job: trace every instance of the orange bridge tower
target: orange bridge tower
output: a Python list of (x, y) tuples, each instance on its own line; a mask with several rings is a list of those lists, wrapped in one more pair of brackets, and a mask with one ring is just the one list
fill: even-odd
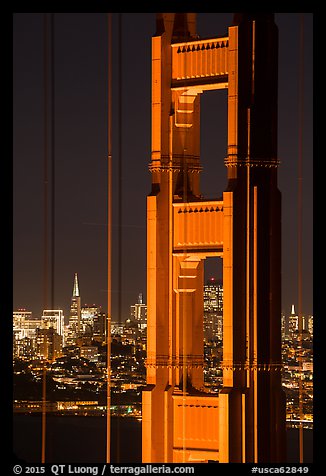
[[(285, 462), (285, 399), (281, 385), (281, 198), (277, 185), (277, 111), (278, 33), (272, 13), (237, 13), (228, 31), (228, 36), (200, 39), (196, 33), (196, 13), (159, 13), (157, 17), (157, 31), (152, 40), (152, 153), (151, 160), (152, 188), (147, 200), (147, 386), (143, 393), (143, 411), (142, 434), (143, 462)], [(228, 89), (228, 132), (226, 165), (229, 185), (219, 200), (207, 200), (200, 192), (200, 97), (206, 90)], [(204, 387), (203, 368), (203, 307), (204, 261), (209, 255), (223, 258), (223, 387), (218, 395), (211, 393)]]

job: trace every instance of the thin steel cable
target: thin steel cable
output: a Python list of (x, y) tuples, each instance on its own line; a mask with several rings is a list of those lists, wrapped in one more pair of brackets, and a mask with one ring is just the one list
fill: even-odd
[(108, 259), (107, 264), (107, 285), (108, 289), (107, 306), (107, 383), (107, 401), (106, 424), (106, 463), (110, 463), (111, 423), (110, 413), (111, 403), (111, 321), (112, 303), (111, 299), (112, 285), (112, 262), (111, 258), (112, 248), (112, 13), (108, 13), (107, 17), (108, 39), (108, 80), (107, 84), (108, 90), (108, 145), (108, 188), (107, 205), (108, 207), (107, 246)]
[(44, 100), (43, 109), (43, 140), (44, 144), (43, 153), (43, 308), (47, 310), (48, 304), (48, 258), (49, 260), (48, 251), (48, 225), (48, 190), (49, 186), (48, 181), (48, 51), (47, 53), (48, 45), (48, 23), (47, 14), (43, 12), (43, 102)]
[[(118, 319), (119, 325), (121, 325), (122, 319), (122, 225), (123, 221), (122, 198), (122, 13), (119, 13), (118, 18), (118, 248), (117, 252), (118, 256)], [(117, 463), (120, 463), (120, 407), (118, 404), (117, 432), (117, 436), (116, 440), (117, 444), (117, 452), (116, 450)]]
[(118, 316), (119, 324), (121, 324), (122, 304), (122, 217), (123, 210), (122, 209), (122, 13), (119, 13), (118, 20), (118, 89), (119, 87), (118, 96)]
[(51, 309), (54, 309), (55, 278), (55, 232), (56, 234), (55, 225), (55, 203), (56, 199), (55, 188), (55, 177), (56, 173), (55, 166), (55, 14), (51, 12), (51, 37), (50, 41), (51, 55), (51, 254), (50, 258), (51, 260), (50, 264), (51, 274), (50, 280), (51, 286)]
[[(44, 145), (43, 156), (43, 205), (44, 209), (43, 220), (43, 305), (46, 310), (48, 303), (48, 238), (48, 225), (49, 227), (48, 218), (48, 73), (48, 20), (47, 15), (45, 12), (43, 15), (43, 99), (44, 103), (43, 112), (43, 119), (44, 123), (43, 136)], [(41, 430), (41, 461), (44, 465), (46, 458), (46, 367), (44, 362), (42, 377), (42, 407)]]
[(303, 180), (302, 173), (303, 147), (303, 133), (304, 111), (304, 14), (300, 13), (300, 20), (299, 43), (299, 123), (298, 131), (299, 129), (298, 166), (298, 194), (297, 198), (298, 216), (297, 232), (298, 238), (298, 316), (298, 350), (299, 372), (299, 417), (300, 421), (299, 428), (299, 462), (303, 464), (304, 458), (303, 425), (303, 384), (302, 380), (303, 374), (303, 328), (302, 305), (302, 238), (303, 220), (302, 197), (302, 184)]
[[(44, 282), (44, 307), (47, 308), (48, 300), (48, 286), (50, 285), (50, 300), (51, 308), (54, 309), (54, 299), (55, 245), (55, 106), (55, 62), (54, 55), (55, 51), (54, 46), (54, 13), (50, 13), (50, 32), (48, 35), (48, 22), (47, 15), (44, 13), (43, 22), (43, 33), (44, 49), (43, 53), (44, 95), (44, 156), (43, 160), (44, 168), (44, 252), (43, 258)], [(42, 377), (42, 399), (41, 462), (45, 464), (46, 458), (46, 402), (47, 394), (46, 381), (47, 375), (45, 362), (44, 362)], [(50, 191), (50, 205), (48, 202), (49, 189), (48, 182), (48, 137), (50, 131), (51, 188)], [(48, 85), (50, 79), (50, 130), (49, 132), (48, 121), (49, 116), (48, 101), (49, 92)], [(44, 360), (48, 355), (47, 337), (45, 333), (44, 337), (45, 343), (45, 351)], [(48, 279), (48, 264), (50, 258), (50, 284)], [(50, 239), (50, 257), (49, 256), (49, 237)], [(48, 61), (48, 49), (50, 52), (50, 58)], [(50, 224), (50, 236), (47, 232)], [(50, 207), (50, 221), (48, 217)], [(47, 72), (50, 67), (50, 76)]]

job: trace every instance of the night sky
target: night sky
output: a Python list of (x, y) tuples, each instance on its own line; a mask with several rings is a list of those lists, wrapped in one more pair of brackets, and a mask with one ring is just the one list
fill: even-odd
[[(72, 294), (74, 273), (78, 273), (82, 304), (96, 304), (107, 310), (107, 177), (108, 41), (106, 13), (55, 13), (55, 230), (54, 307), (63, 309), (67, 318)], [(155, 13), (122, 13), (122, 77), (119, 83), (118, 54), (118, 13), (113, 13), (113, 83), (112, 135), (113, 145), (113, 226), (112, 318), (118, 321), (118, 198), (119, 86), (122, 94), (121, 136), (122, 142), (122, 219), (122, 284), (121, 288), (122, 320), (128, 317), (130, 305), (135, 303), (141, 291), (146, 303), (146, 196), (150, 191), (151, 177), (148, 169), (151, 153), (151, 38), (155, 32)], [(13, 17), (13, 307), (30, 309), (35, 317), (40, 316), (45, 305), (43, 280), (44, 268), (44, 56), (43, 13), (15, 13)], [(278, 153), (281, 164), (279, 168), (279, 187), (282, 193), (282, 240), (282, 309), (289, 315), (292, 304), (298, 305), (297, 266), (297, 205), (299, 140), (302, 129), (303, 241), (302, 314), (313, 314), (312, 290), (313, 188), (312, 106), (313, 82), (312, 63), (313, 13), (279, 13), (274, 16), (279, 29), (279, 124)], [(220, 197), (226, 186), (227, 172), (223, 162), (226, 152), (227, 91), (215, 91), (201, 95), (201, 152), (204, 169), (202, 176), (202, 191), (206, 197)], [(197, 13), (197, 32), (202, 37), (227, 35), (227, 27), (232, 24), (233, 13)], [(300, 129), (299, 99), (300, 57), (300, 28), (304, 38), (303, 63), (304, 67), (303, 122)], [(217, 260), (207, 265), (207, 274), (213, 274)]]

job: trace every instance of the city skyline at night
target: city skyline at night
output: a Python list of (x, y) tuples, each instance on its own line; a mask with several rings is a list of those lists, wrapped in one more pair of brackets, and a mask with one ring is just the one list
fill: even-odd
[[(112, 322), (118, 323), (123, 322), (130, 317), (130, 306), (134, 307), (138, 304), (139, 305), (140, 296), (142, 296), (142, 305), (146, 306), (145, 300), (143, 297), (143, 292), (141, 289), (128, 304), (129, 307), (122, 313), (120, 321), (117, 314), (112, 314)], [(13, 312), (22, 312), (33, 315), (33, 319), (40, 319), (44, 310), (42, 309), (37, 313), (34, 308), (30, 308), (23, 303), (20, 307), (13, 307)], [(205, 300), (205, 290), (207, 287), (207, 294), (210, 287), (214, 287), (216, 285), (222, 287), (222, 294), (223, 292), (223, 281), (216, 275), (211, 274), (207, 280), (204, 287), (204, 302)], [(94, 307), (98, 307), (99, 309), (103, 309), (102, 304), (96, 303), (88, 293), (89, 299), (87, 301), (83, 299), (82, 293), (79, 297), (81, 298), (81, 308)], [(281, 316), (289, 315), (290, 317), (293, 313), (293, 309), (298, 309), (297, 300), (293, 299), (290, 305), (287, 309), (282, 309)], [(67, 324), (71, 313), (71, 306), (65, 310), (64, 306), (58, 301), (58, 306), (55, 308), (62, 311)], [(312, 309), (307, 312), (302, 314), (303, 320), (306, 316), (310, 316), (314, 313)], [(65, 299), (66, 302), (72, 299), (68, 289), (66, 294), (71, 297)], [(223, 295), (221, 301), (223, 306)], [(205, 309), (205, 303), (204, 305), (204, 311)], [(294, 315), (297, 316), (297, 312)]]
[[(101, 340), (94, 327), (96, 344), (88, 345), (90, 333), (86, 332), (84, 344), (80, 348), (67, 346), (63, 351), (64, 355), (56, 358), (54, 362), (46, 364), (49, 375), (49, 388), (47, 412), (52, 415), (63, 417), (75, 415), (76, 419), (87, 416), (90, 420), (100, 416), (103, 420), (106, 414), (105, 397), (103, 393), (105, 377), (103, 364), (106, 359)], [(129, 420), (141, 421), (140, 389), (145, 385), (144, 353), (135, 350), (146, 343), (146, 330), (143, 338), (135, 334), (135, 328), (127, 322), (111, 326), (113, 346), (112, 358), (112, 388), (114, 401), (111, 407), (111, 416), (122, 415)], [(40, 342), (33, 352), (25, 337), (33, 338), (33, 327), (41, 325), (41, 319), (37, 320), (29, 311), (16, 311), (14, 315), (14, 388), (13, 399), (15, 416), (31, 420), (29, 415), (34, 414), (28, 432), (33, 431), (34, 422), (42, 410), (40, 387), (40, 377), (44, 362), (36, 352), (45, 352)], [(222, 291), (221, 284), (212, 284), (204, 284), (203, 294), (206, 298), (204, 323), (205, 335), (205, 386), (213, 392), (218, 392), (221, 388), (222, 337), (219, 328), (217, 300)], [(295, 307), (282, 316), (283, 387), (287, 396), (287, 427), (289, 432), (297, 428), (299, 416), (298, 399), (298, 363), (295, 357), (298, 349), (297, 317)], [(309, 331), (305, 333), (304, 342), (305, 352), (303, 364), (304, 384), (304, 428), (312, 433), (313, 421), (313, 336), (310, 316)], [(74, 454), (75, 448), (66, 457), (59, 440), (54, 443), (59, 460), (64, 457), (70, 461)], [(36, 453), (26, 445), (20, 449), (17, 445), (18, 454), (25, 455), (26, 460)], [(93, 447), (92, 454), (78, 455), (79, 460), (95, 461), (97, 453)], [(69, 419), (59, 423), (64, 426), (66, 431), (71, 431)], [(133, 461), (140, 461), (140, 448), (135, 454)], [(130, 310), (130, 317), (135, 315), (135, 303)], [(118, 395), (122, 398), (119, 409), (116, 405)], [(85, 434), (80, 429), (80, 437), (82, 442)], [(54, 449), (50, 440), (50, 457)], [(100, 448), (104, 444), (98, 434)], [(136, 352), (130, 352), (130, 342)], [(85, 316), (87, 321), (86, 312), (92, 308), (85, 307)], [(99, 420), (98, 429), (104, 424)], [(15, 434), (15, 439), (20, 440), (19, 434)], [(311, 446), (307, 443), (306, 451)], [(85, 380), (85, 374), (90, 376)], [(135, 366), (138, 370), (135, 374)], [(129, 368), (134, 370), (125, 371)]]
[[(105, 350), (104, 344), (106, 340), (105, 325), (100, 332), (96, 315), (100, 318), (102, 314), (100, 309), (93, 305), (85, 305), (81, 306), (82, 322), (79, 343), (80, 347), (76, 346), (77, 336), (70, 336), (67, 323), (65, 333), (71, 340), (65, 339), (58, 348), (58, 355), (49, 354), (42, 343), (41, 334), (37, 329), (49, 328), (48, 321), (53, 315), (52, 327), (58, 335), (63, 334), (55, 317), (60, 315), (60, 310), (45, 310), (41, 318), (37, 318), (31, 311), (17, 310), (13, 312), (13, 340), (14, 373), (19, 374), (20, 365), (35, 369), (35, 376), (39, 374), (40, 361), (47, 356), (47, 361), (51, 361), (55, 379), (59, 377), (59, 369), (65, 367), (67, 372), (65, 385), (72, 386), (74, 382), (73, 378), (69, 381), (69, 356), (80, 357), (95, 363), (103, 373), (103, 360), (101, 356)], [(223, 351), (222, 313), (223, 301), (223, 287), (221, 281), (211, 277), (204, 285), (203, 291), (204, 307), (204, 338), (205, 386), (215, 392), (221, 390), (222, 380), (221, 366)], [(293, 305), (289, 311), (281, 316), (282, 324), (283, 386), (287, 394), (287, 425), (294, 425), (298, 415), (297, 393), (298, 389), (298, 362), (296, 358), (299, 335), (298, 330), (298, 316)], [(123, 344), (127, 350), (130, 346), (140, 349), (146, 348), (147, 318), (146, 320), (147, 306), (139, 295), (138, 300), (130, 306), (130, 316), (120, 323), (112, 322), (111, 335), (113, 346), (112, 358), (115, 363), (119, 353), (128, 360), (128, 351), (121, 352), (117, 343)], [(305, 413), (307, 429), (313, 425), (312, 397), (313, 379), (313, 315), (304, 316), (304, 331), (305, 353), (303, 365), (304, 378), (309, 396)], [(48, 396), (52, 402), (59, 402), (57, 406), (49, 407), (49, 411), (69, 412), (74, 411), (105, 415), (105, 408), (101, 402), (96, 406), (98, 399), (96, 392), (88, 395), (89, 407), (85, 406), (85, 394), (83, 390), (74, 396), (76, 405), (71, 408), (62, 404), (63, 395), (52, 391)], [(27, 397), (26, 389), (20, 386), (14, 392), (15, 412), (40, 412), (40, 404)], [(124, 388), (134, 390), (133, 372), (122, 375)], [(144, 352), (135, 359), (142, 368), (139, 384), (145, 385)], [(119, 381), (120, 377), (116, 362), (112, 368), (114, 381)], [(137, 417), (141, 417), (139, 398), (134, 401), (128, 400), (129, 404), (137, 405)], [(81, 367), (75, 371), (76, 376), (83, 371)], [(58, 388), (63, 382), (58, 378), (56, 385)], [(126, 406), (126, 416), (133, 417)], [(131, 357), (136, 352), (131, 352)]]

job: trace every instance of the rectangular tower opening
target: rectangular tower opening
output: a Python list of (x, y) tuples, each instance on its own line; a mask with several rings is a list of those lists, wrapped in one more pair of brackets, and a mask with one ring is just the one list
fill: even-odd
[(201, 194), (207, 199), (219, 199), (226, 188), (227, 182), (227, 171), (224, 162), (227, 152), (227, 130), (228, 98), (227, 89), (223, 90), (218, 90), (206, 91), (201, 95), (200, 102), (200, 161), (203, 168), (200, 179)]
[(204, 385), (211, 393), (218, 393), (222, 385), (223, 374), (221, 365), (223, 352), (223, 291), (222, 268), (222, 258), (216, 257), (210, 257), (205, 260), (204, 269), (204, 287), (203, 291), (204, 297), (204, 311), (203, 316), (204, 338)]

